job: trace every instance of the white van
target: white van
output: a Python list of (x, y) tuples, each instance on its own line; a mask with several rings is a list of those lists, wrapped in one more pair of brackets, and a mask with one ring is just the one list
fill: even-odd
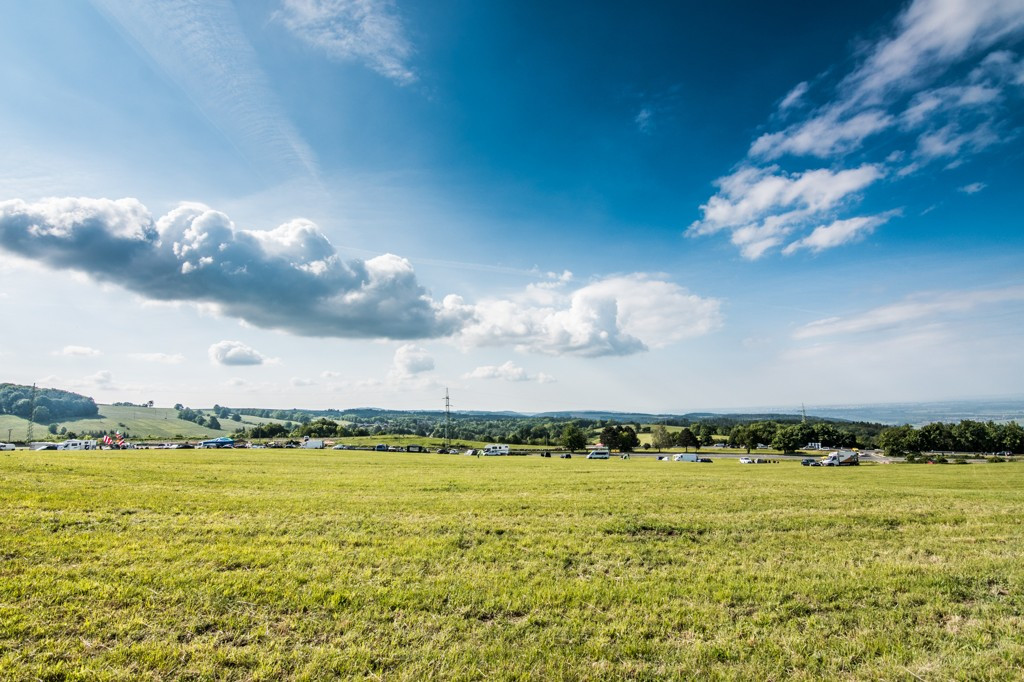
[(610, 453), (609, 449), (605, 448), (597, 448), (588, 453), (587, 459), (610, 459)]
[(509, 446), (506, 444), (493, 444), (485, 446), (482, 452), (484, 456), (494, 456), (509, 455)]
[(16, 449), (14, 444), (12, 443), (0, 443), (0, 451), (14, 450)]

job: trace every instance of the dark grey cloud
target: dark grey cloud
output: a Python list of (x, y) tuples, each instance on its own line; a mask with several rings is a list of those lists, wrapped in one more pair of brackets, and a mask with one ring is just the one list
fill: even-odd
[(284, 330), (300, 336), (409, 339), (445, 336), (459, 330), (466, 312), (435, 303), (417, 280), (410, 262), (391, 253), (367, 260), (342, 260), (325, 236), (309, 221), (295, 220), (269, 231), (238, 230), (226, 215), (199, 204), (184, 204), (155, 221), (141, 203), (133, 199), (55, 198), (33, 203), (16, 200), (0, 202), (0, 248), (55, 268), (81, 271), (97, 281), (116, 284), (150, 299), (215, 304), (224, 314), (242, 319), (258, 327)]

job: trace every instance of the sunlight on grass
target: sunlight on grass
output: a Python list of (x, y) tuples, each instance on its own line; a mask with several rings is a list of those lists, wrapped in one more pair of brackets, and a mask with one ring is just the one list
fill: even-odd
[(671, 464), (639, 459), (602, 461), (263, 450), (182, 452), (2, 453), (0, 464), (0, 677), (16, 679), (328, 679), (338, 677), (517, 679), (685, 678), (786, 679), (1017, 679), (1024, 664), (1022, 535), (1018, 519), (1024, 498), (1024, 468), (1015, 465), (875, 466), (833, 470), (786, 464), (771, 467)]

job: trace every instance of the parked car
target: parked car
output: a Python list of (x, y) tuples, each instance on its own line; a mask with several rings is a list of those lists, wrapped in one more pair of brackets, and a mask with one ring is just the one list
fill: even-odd
[(812, 466), (817, 460), (814, 458), (805, 458), (801, 460), (801, 465), (806, 466)]
[(571, 453), (563, 453), (559, 455), (560, 458), (565, 459), (571, 459), (572, 457)]
[(752, 459), (748, 457), (742, 457), (738, 460), (740, 464), (749, 464), (754, 463)]

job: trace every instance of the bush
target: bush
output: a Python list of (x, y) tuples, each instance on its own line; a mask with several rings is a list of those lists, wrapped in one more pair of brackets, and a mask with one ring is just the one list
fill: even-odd
[(1002, 463), (1007, 462), (1005, 461), (1007, 460), (1002, 457), (998, 456), (991, 456), (986, 459), (990, 463)]

